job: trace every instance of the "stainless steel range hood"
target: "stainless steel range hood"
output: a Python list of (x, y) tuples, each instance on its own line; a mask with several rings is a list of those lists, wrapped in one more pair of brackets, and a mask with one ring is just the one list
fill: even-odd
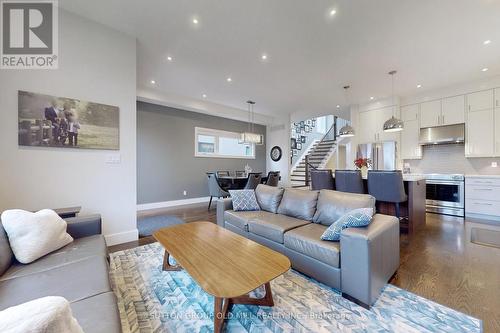
[(455, 124), (457, 125), (438, 126), (440, 127), (422, 128), (420, 131), (420, 139), (419, 141), (420, 145), (450, 144), (451, 143), (463, 143), (465, 140), (465, 124)]

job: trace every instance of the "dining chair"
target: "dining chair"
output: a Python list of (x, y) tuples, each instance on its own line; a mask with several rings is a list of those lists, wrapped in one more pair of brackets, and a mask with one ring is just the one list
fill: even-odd
[(251, 189), (255, 190), (257, 186), (261, 183), (262, 177), (261, 173), (249, 173), (248, 175), (247, 182), (244, 188), (245, 189)]
[(277, 187), (279, 183), (280, 173), (279, 171), (270, 171), (268, 174), (267, 179), (265, 184), (269, 186)]
[(335, 189), (334, 182), (333, 174), (331, 169), (319, 169), (315, 170), (311, 170), (310, 172), (311, 180), (311, 189), (316, 191), (324, 189), (333, 190)]
[(395, 205), (395, 213), (397, 218), (400, 219), (400, 204), (409, 200), (405, 191), (402, 173), (400, 170), (388, 171), (376, 171), (368, 170), (368, 193), (374, 197), (379, 202), (383, 202), (390, 203)]
[(246, 177), (246, 172), (244, 171), (235, 171), (235, 176), (238, 177)]
[(365, 193), (363, 181), (362, 176), (360, 170), (335, 170), (335, 186), (337, 191), (353, 193), (358, 193), (362, 194)]
[(225, 198), (230, 196), (229, 192), (225, 191), (220, 185), (218, 179), (217, 174), (213, 172), (209, 173), (207, 173), (208, 181), (208, 187), (210, 199), (208, 207), (208, 210), (210, 210), (213, 197), (222, 198), (220, 197)]

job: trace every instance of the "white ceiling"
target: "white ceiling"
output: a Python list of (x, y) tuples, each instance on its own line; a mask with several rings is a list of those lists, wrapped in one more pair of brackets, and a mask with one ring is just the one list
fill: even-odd
[[(346, 105), (342, 85), (351, 84), (350, 103), (369, 103), (369, 97), (384, 98), (391, 94), (389, 70), (396, 69), (396, 95), (407, 96), (449, 85), (500, 75), (500, 1), (494, 0), (313, 0), (72, 0), (59, 2), (63, 8), (137, 37), (138, 41), (138, 86), (148, 86), (153, 78), (157, 83), (155, 89), (200, 100), (205, 92), (207, 101), (244, 109), (246, 100), (250, 98), (256, 101), (256, 112), (274, 116), (287, 113), (306, 112), (319, 115), (334, 112), (337, 104)], [(269, 59), (263, 63), (260, 58), (265, 51)], [(332, 18), (328, 14), (333, 7), (337, 12)], [(192, 23), (194, 16), (199, 20), (198, 26)], [(491, 44), (484, 46), (483, 40), (492, 40)], [(166, 60), (167, 55), (174, 57), (172, 63)], [(234, 80), (230, 83), (226, 82), (228, 75)], [(480, 70), (485, 67), (490, 68), (486, 73)], [(424, 85), (418, 90), (416, 84)]]

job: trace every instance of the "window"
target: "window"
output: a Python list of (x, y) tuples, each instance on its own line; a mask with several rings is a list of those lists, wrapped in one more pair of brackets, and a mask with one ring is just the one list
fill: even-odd
[(238, 144), (240, 133), (217, 130), (197, 127), (195, 127), (195, 156), (198, 157), (234, 158), (255, 159), (255, 146), (252, 144)]

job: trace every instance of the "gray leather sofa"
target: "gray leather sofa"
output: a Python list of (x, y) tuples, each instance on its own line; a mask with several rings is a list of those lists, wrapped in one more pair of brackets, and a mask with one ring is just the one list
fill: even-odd
[(73, 313), (85, 333), (106, 333), (121, 332), (121, 324), (116, 300), (109, 281), (109, 267), (107, 259), (107, 248), (104, 238), (101, 234), (101, 219), (99, 215), (70, 218), (66, 219), (68, 224), (67, 231), (75, 241), (27, 265), (17, 262), (12, 253), (6, 233), (0, 222), (0, 310), (38, 298), (48, 296), (63, 296), (70, 302)]
[(371, 195), (347, 193), (329, 190), (313, 191), (294, 189), (281, 189), (260, 184), (256, 190), (256, 195), (261, 211), (233, 211), (231, 198), (219, 200), (217, 204), (217, 223), (225, 228), (284, 254), (290, 259), (293, 268), (329, 286), (341, 291), (343, 296), (369, 308), (376, 300), (384, 286), (399, 267), (399, 223), (396, 217), (379, 214), (375, 214), (370, 225), (364, 228), (348, 228), (342, 231), (340, 242), (322, 241), (320, 237), (330, 224), (346, 213), (356, 208), (375, 207), (375, 200)]

